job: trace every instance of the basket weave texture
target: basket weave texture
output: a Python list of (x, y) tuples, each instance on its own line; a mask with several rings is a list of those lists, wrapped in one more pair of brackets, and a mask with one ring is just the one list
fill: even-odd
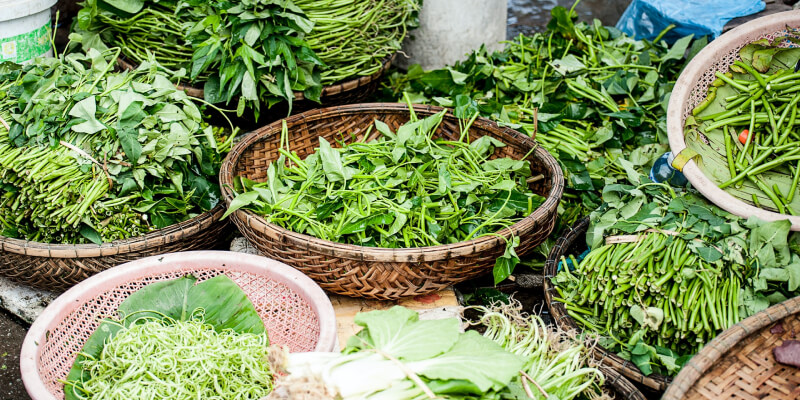
[(77, 245), (40, 243), (4, 237), (0, 236), (0, 275), (37, 288), (53, 291), (63, 291), (93, 275), (114, 266), (144, 257), (171, 252), (194, 250), (216, 249), (223, 245), (229, 235), (230, 225), (228, 221), (219, 221), (225, 210), (220, 205), (212, 210), (180, 223), (141, 236), (98, 245), (90, 244)]
[[(796, 339), (796, 335), (800, 330), (800, 297), (795, 297), (745, 319), (725, 331), (710, 342), (685, 365), (664, 395), (663, 400), (694, 399), (761, 399), (792, 400), (800, 398), (800, 368), (778, 364), (774, 359), (773, 350), (785, 340)], [(771, 332), (772, 328), (779, 324), (783, 327), (783, 333)]]
[[(546, 197), (545, 202), (529, 216), (499, 233), (502, 237), (487, 236), (455, 244), (405, 249), (384, 249), (331, 242), (284, 229), (247, 210), (237, 210), (231, 216), (241, 233), (264, 254), (293, 266), (317, 281), (323, 289), (339, 294), (377, 299), (388, 299), (427, 294), (490, 271), (497, 257), (502, 255), (511, 232), (520, 238), (520, 245), (516, 250), (521, 257), (545, 240), (554, 227), (557, 208), (564, 186), (562, 172), (555, 159), (528, 136), (481, 118), (476, 120), (469, 133), (471, 141), (488, 134), (507, 144), (498, 150), (494, 156), (520, 159), (535, 149), (528, 157), (534, 176), (541, 174), (544, 178), (530, 185), (534, 192)], [(287, 118), (290, 149), (303, 158), (312, 153), (322, 137), (334, 144), (338, 139), (346, 142), (361, 140), (367, 129), (377, 118), (394, 130), (409, 121), (409, 110), (405, 104), (373, 103), (318, 109)], [(277, 122), (253, 132), (234, 147), (223, 164), (220, 175), (223, 196), (229, 206), (233, 198), (233, 180), (240, 175), (261, 183), (267, 179), (267, 168), (279, 155), (281, 123)], [(458, 120), (449, 112), (434, 136), (454, 140), (459, 138)], [(421, 119), (444, 109), (432, 106), (415, 106), (414, 111)]]
[[(687, 117), (692, 116), (692, 110), (706, 98), (708, 88), (716, 78), (715, 72), (727, 72), (732, 64), (739, 59), (739, 50), (749, 43), (764, 38), (771, 40), (777, 37), (785, 35), (787, 27), (800, 28), (800, 9), (770, 15), (750, 21), (725, 33), (713, 41), (696, 55), (682, 72), (670, 97), (667, 115), (667, 127), (670, 147), (673, 154), (678, 154), (687, 147), (684, 137), (684, 127)], [(800, 217), (775, 212), (756, 207), (741, 200), (721, 189), (703, 173), (694, 160), (690, 160), (684, 167), (683, 172), (692, 185), (710, 201), (729, 212), (745, 218), (754, 215), (765, 221), (790, 220), (792, 224), (792, 230), (800, 231)], [(724, 148), (719, 151), (724, 154)]]
[[(589, 218), (584, 218), (571, 227), (559, 238), (549, 254), (545, 264), (544, 277), (545, 301), (557, 325), (563, 329), (581, 331), (577, 323), (568, 313), (564, 304), (553, 299), (558, 295), (556, 288), (551, 279), (557, 275), (558, 263), (562, 256), (567, 256), (571, 254), (579, 254), (587, 249), (585, 237), (590, 222)], [(614, 353), (598, 345), (594, 349), (594, 356), (601, 363), (619, 372), (633, 382), (640, 384), (657, 391), (664, 391), (671, 381), (670, 377), (654, 374), (646, 376), (631, 362), (623, 359)]]
[(88, 280), (63, 294), (46, 309), (31, 328), (23, 345), (22, 358), (22, 376), (29, 393), (35, 400), (64, 399), (63, 384), (59, 380), (65, 379), (79, 352), (98, 327), (103, 318), (116, 316), (119, 305), (133, 293), (151, 283), (180, 278), (191, 273), (200, 283), (223, 273), (239, 285), (253, 304), (265, 325), (271, 345), (288, 347), (291, 352), (332, 351), (335, 346), (335, 315), (329, 300), (313, 282), (287, 266), (258, 256), (226, 252), (203, 251), (167, 254), (163, 256), (146, 258), (111, 269)]
[(612, 394), (615, 400), (646, 400), (646, 398), (641, 391), (628, 380), (616, 371), (606, 366), (600, 366), (600, 369), (605, 378), (604, 388)]
[[(391, 66), (397, 54), (395, 53), (384, 60), (381, 68), (372, 74), (365, 76), (357, 76), (339, 83), (323, 86), (319, 103), (306, 99), (302, 92), (294, 92), (294, 99), (291, 113), (298, 113), (320, 107), (326, 107), (363, 102), (371, 96), (379, 89), (381, 78)], [(190, 96), (204, 99), (204, 89), (181, 84), (177, 88), (184, 91)], [(288, 114), (288, 108), (283, 102), (272, 107), (269, 111), (269, 115), (282, 116)], [(121, 57), (118, 60), (118, 65), (123, 69), (131, 70), (137, 67), (133, 64)]]

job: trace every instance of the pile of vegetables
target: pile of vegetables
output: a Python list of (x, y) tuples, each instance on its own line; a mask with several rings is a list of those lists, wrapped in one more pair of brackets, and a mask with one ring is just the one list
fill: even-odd
[(239, 286), (224, 274), (197, 284), (197, 279), (188, 275), (178, 279), (152, 283), (130, 295), (119, 307), (119, 318), (105, 319), (90, 337), (79, 354), (64, 384), (65, 400), (135, 399), (154, 400), (170, 398), (191, 399), (228, 399), (257, 400), (269, 394), (273, 387), (273, 374), (269, 364), (269, 342), (264, 325), (253, 305)]
[(291, 1), (251, 0), (236, 2), (220, 0), (211, 1), (177, 0), (86, 0), (77, 18), (77, 31), (83, 34), (85, 48), (119, 47), (126, 58), (137, 63), (145, 62), (153, 54), (158, 64), (174, 75), (186, 77), (193, 83), (203, 82), (205, 100), (211, 103), (229, 102), (238, 97), (237, 114), (242, 115), (246, 107), (252, 107), (257, 119), (262, 102), (269, 106), (285, 100), (291, 106), (295, 91), (303, 92), (305, 97), (319, 102), (321, 87), (318, 68), (324, 64), (302, 38), (311, 31), (313, 24)]
[(235, 133), (210, 126), (204, 120), (206, 105), (176, 89), (167, 76), (159, 72), (153, 63), (145, 62), (135, 71), (112, 73), (120, 49), (109, 49), (103, 52), (92, 50), (85, 54), (76, 52), (51, 59), (41, 58), (25, 66), (7, 63), (0, 67), (0, 235), (47, 243), (101, 243), (138, 236), (183, 221), (215, 207), (219, 201), (217, 176), (222, 158), (229, 149)]
[(77, 19), (76, 31), (84, 35), (87, 46), (102, 49), (106, 46), (120, 47), (125, 58), (134, 63), (145, 62), (152, 54), (163, 68), (178, 79), (184, 78), (194, 85), (203, 87), (205, 99), (212, 103), (230, 103), (236, 99), (237, 114), (241, 115), (247, 107), (252, 108), (257, 119), (263, 102), (269, 107), (279, 102), (288, 102), (290, 112), (295, 92), (302, 92), (305, 98), (319, 102), (323, 85), (362, 75), (369, 75), (380, 69), (385, 58), (399, 50), (409, 28), (416, 26), (420, 0), (342, 1), (253, 0), (238, 2), (223, 0), (206, 1), (186, 0), (85, 0)]
[(707, 97), (692, 110), (693, 117), (686, 120), (686, 136), (688, 145), (702, 155), (700, 164), (706, 175), (734, 196), (753, 205), (781, 213), (800, 215), (800, 196), (797, 192), (800, 178), (800, 136), (798, 110), (800, 75), (797, 71), (797, 60), (800, 55), (800, 49), (781, 47), (785, 42), (799, 43), (798, 32), (790, 30), (789, 35), (771, 39), (762, 39), (744, 46), (739, 52), (741, 60), (734, 62), (727, 73), (717, 72), (717, 78), (708, 89)]
[(294, 4), (301, 9), (314, 25), (310, 33), (306, 35), (305, 39), (309, 46), (326, 65), (321, 71), (321, 81), (324, 86), (357, 76), (368, 76), (380, 70), (387, 58), (401, 49), (402, 43), (409, 30), (418, 26), (417, 15), (421, 6), (422, 0), (391, 0), (369, 1), (335, 0), (294, 0)]
[[(389, 248), (410, 248), (455, 243), (486, 235), (492, 235), (531, 214), (545, 199), (529, 189), (529, 182), (543, 177), (532, 177), (529, 161), (493, 157), (496, 148), (506, 145), (489, 135), (470, 141), (469, 129), (477, 115), (461, 123), (461, 134), (458, 141), (432, 137), (443, 120), (445, 111), (419, 120), (410, 106), (410, 121), (393, 132), (385, 123), (376, 120), (361, 140), (336, 148), (320, 136), (320, 147), (303, 161), (291, 150), (285, 123), (281, 138), (281, 156), (267, 167), (267, 181), (259, 183), (240, 177), (234, 181), (237, 195), (228, 208), (227, 215), (243, 207), (286, 229), (327, 240), (365, 246)], [(509, 275), (518, 261), (514, 248), (519, 244), (519, 237), (512, 237), (507, 243), (505, 254), (497, 260), (494, 270), (495, 281), (502, 281)], [(369, 140), (373, 127), (375, 139)]]
[[(636, 40), (611, 27), (605, 27), (597, 20), (591, 23), (575, 22), (576, 12), (555, 6), (546, 31), (508, 41), (503, 51), (492, 53), (483, 48), (470, 54), (467, 59), (447, 68), (425, 72), (418, 66), (413, 66), (404, 74), (395, 72), (383, 94), (388, 99), (396, 99), (406, 92), (415, 103), (430, 103), (454, 108), (456, 115), (464, 117), (476, 112), (501, 124), (531, 135), (559, 160), (568, 182), (562, 202), (560, 227), (566, 227), (601, 204), (600, 191), (603, 186), (625, 180), (628, 171), (649, 168), (653, 161), (667, 150), (665, 114), (670, 92), (684, 63), (684, 53), (689, 50), (689, 59), (706, 44), (705, 39), (692, 41), (691, 36), (681, 39), (671, 46), (660, 40)], [(542, 267), (552, 241), (540, 247), (540, 253), (531, 266)]]
[(743, 220), (716, 207), (689, 191), (676, 193), (670, 186), (652, 183), (642, 176), (630, 185), (617, 184), (605, 186), (603, 193), (604, 204), (591, 214), (591, 222), (586, 238), (589, 249), (586, 254), (566, 256), (559, 265), (560, 271), (553, 280), (558, 292), (556, 300), (564, 303), (569, 314), (585, 331), (605, 337), (601, 344), (635, 363), (644, 374), (674, 375), (686, 361), (708, 341), (740, 320), (800, 293), (800, 254), (796, 236), (788, 236), (791, 225), (788, 221), (765, 222), (754, 218)]
[(441, 398), (464, 399), (590, 399), (602, 396), (603, 375), (596, 369), (588, 366), (587, 349), (573, 340), (563, 341), (536, 316), (524, 316), (517, 310), (506, 308), (482, 309), (487, 313), (480, 323), (487, 329), (484, 336), (471, 329), (461, 334), (458, 319), (420, 320), (417, 313), (396, 305), (392, 309), (358, 314), (354, 322), (365, 328), (350, 339), (342, 353), (291, 353), (276, 370), (285, 370), (289, 375), (278, 380), (275, 391), (267, 399), (353, 399), (426, 399)]

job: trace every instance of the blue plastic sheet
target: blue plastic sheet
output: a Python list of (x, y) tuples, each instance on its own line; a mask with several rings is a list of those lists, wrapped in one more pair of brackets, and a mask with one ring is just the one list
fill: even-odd
[(671, 0), (633, 0), (618, 22), (616, 28), (638, 39), (655, 39), (670, 23), (677, 26), (663, 37), (671, 43), (681, 37), (693, 34), (697, 37), (708, 36), (715, 38), (720, 35), (725, 24), (733, 18), (749, 15), (759, 12), (765, 8), (765, 3), (760, 0), (715, 0), (711, 1)]

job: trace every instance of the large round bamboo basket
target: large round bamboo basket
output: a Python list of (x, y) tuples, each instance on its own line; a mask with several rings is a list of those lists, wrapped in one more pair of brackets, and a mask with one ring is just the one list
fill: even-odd
[(768, 399), (787, 400), (800, 398), (800, 368), (778, 364), (773, 354), (773, 349), (787, 340), (795, 340), (800, 328), (800, 297), (795, 297), (749, 317), (725, 331), (710, 342), (685, 365), (663, 396), (662, 400), (697, 399)]
[(166, 253), (191, 250), (209, 250), (218, 248), (227, 240), (230, 225), (228, 221), (220, 221), (225, 209), (220, 205), (212, 210), (185, 221), (145, 235), (99, 245), (89, 244), (74, 245), (41, 243), (4, 237), (0, 236), (0, 274), (13, 280), (39, 288), (52, 291), (62, 291), (97, 273), (117, 265), (144, 257)]
[[(393, 299), (430, 293), (490, 271), (498, 257), (503, 254), (507, 238), (513, 234), (521, 239), (516, 251), (521, 257), (544, 241), (553, 229), (564, 184), (563, 174), (555, 159), (530, 137), (485, 119), (477, 119), (468, 134), (472, 140), (489, 134), (507, 144), (495, 153), (496, 157), (522, 158), (528, 156), (534, 176), (541, 175), (541, 179), (529, 185), (534, 192), (546, 197), (545, 202), (530, 215), (509, 228), (499, 231), (497, 236), (487, 236), (460, 243), (418, 248), (392, 249), (356, 246), (328, 241), (284, 229), (249, 211), (239, 210), (230, 215), (241, 232), (261, 253), (291, 265), (315, 279), (324, 289), (338, 294), (379, 299)], [(290, 148), (303, 158), (312, 153), (322, 136), (332, 143), (362, 140), (368, 127), (377, 119), (394, 129), (409, 121), (409, 110), (405, 104), (372, 103), (317, 109), (287, 118)], [(276, 122), (251, 133), (232, 149), (221, 168), (220, 183), (225, 201), (230, 205), (236, 195), (232, 191), (234, 179), (240, 175), (256, 181), (265, 181), (270, 162), (279, 158), (281, 123)], [(459, 140), (458, 119), (448, 113), (434, 136)], [(414, 111), (421, 119), (444, 109), (432, 106), (415, 106)]]

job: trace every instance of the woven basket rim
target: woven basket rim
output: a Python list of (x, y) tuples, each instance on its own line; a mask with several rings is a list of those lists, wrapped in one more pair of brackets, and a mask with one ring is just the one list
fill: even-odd
[[(372, 259), (416, 259), (415, 256), (439, 253), (438, 257), (425, 257), (429, 261), (435, 259), (447, 259), (452, 257), (473, 254), (480, 248), (489, 248), (506, 242), (505, 238), (512, 233), (516, 234), (533, 226), (535, 221), (543, 219), (549, 209), (556, 206), (560, 200), (564, 185), (563, 173), (554, 157), (533, 139), (509, 128), (501, 127), (492, 121), (482, 117), (475, 120), (473, 128), (478, 126), (484, 129), (504, 132), (513, 132), (523, 144), (536, 149), (532, 155), (542, 160), (545, 167), (549, 171), (552, 188), (545, 200), (533, 213), (509, 227), (495, 232), (503, 238), (494, 235), (481, 237), (458, 243), (412, 248), (387, 248), (360, 246), (330, 241), (304, 234), (291, 231), (267, 222), (266, 219), (248, 210), (238, 210), (233, 213), (256, 230), (270, 230), (285, 238), (305, 243), (307, 247), (323, 248), (335, 251), (337, 257), (359, 259), (368, 257)], [(229, 152), (220, 170), (220, 185), (223, 198), (229, 207), (235, 196), (231, 189), (234, 178), (233, 174), (241, 155), (253, 144), (264, 138), (280, 132), (283, 119), (279, 120), (250, 133)], [(325, 117), (327, 113), (336, 112), (355, 114), (366, 111), (408, 112), (408, 106), (404, 103), (362, 103), (317, 109), (294, 115), (284, 120), (290, 126), (297, 122), (309, 123)], [(425, 105), (413, 105), (414, 111), (431, 114), (444, 110), (444, 107)], [(446, 116), (454, 118), (452, 111), (448, 109)]]
[[(667, 118), (667, 128), (670, 147), (673, 154), (678, 154), (687, 148), (684, 137), (683, 120), (684, 109), (696, 86), (698, 79), (710, 68), (709, 64), (718, 60), (721, 56), (742, 43), (743, 38), (753, 38), (777, 32), (788, 26), (800, 26), (800, 9), (768, 15), (745, 23), (723, 34), (701, 50), (682, 71), (675, 85), (668, 105)], [(696, 189), (713, 203), (729, 212), (745, 218), (754, 215), (765, 221), (790, 220), (793, 231), (800, 231), (800, 216), (793, 216), (766, 210), (744, 202), (721, 189), (703, 173), (693, 158), (684, 166), (683, 173)]]
[[(172, 243), (193, 235), (204, 228), (219, 220), (224, 213), (223, 202), (212, 209), (189, 219), (146, 234), (126, 239), (103, 243), (99, 245), (93, 244), (52, 244), (0, 236), (0, 249), (7, 252), (29, 256), (38, 257), (73, 258), (85, 258), (107, 256), (127, 253), (145, 248)], [(47, 255), (30, 253), (47, 253)]]
[(707, 343), (681, 370), (663, 396), (663, 400), (673, 400), (683, 399), (686, 393), (702, 375), (730, 350), (743, 340), (758, 333), (789, 316), (800, 313), (800, 297), (796, 297), (774, 305), (747, 318), (737, 323)]
[(616, 396), (622, 395), (624, 400), (646, 400), (644, 394), (634, 385), (627, 379), (617, 371), (610, 367), (602, 364), (598, 367), (605, 379), (604, 386), (612, 388), (616, 399), (620, 398)]
[[(323, 86), (320, 98), (322, 100), (327, 96), (335, 95), (340, 93), (354, 90), (381, 78), (386, 71), (390, 68), (398, 53), (398, 51), (383, 58), (381, 68), (377, 71), (369, 75), (359, 76), (352, 76), (336, 83)], [(204, 98), (204, 89), (184, 84), (177, 84), (177, 88), (186, 92), (190, 97)], [(138, 65), (127, 60), (124, 56), (120, 55), (117, 59), (118, 66), (126, 70), (132, 70), (138, 67)], [(294, 91), (294, 101), (302, 101), (306, 99), (302, 91)]]
[[(543, 276), (543, 282), (545, 297), (545, 302), (552, 315), (553, 319), (560, 328), (582, 332), (582, 330), (571, 316), (569, 316), (563, 304), (554, 300), (556, 289), (551, 280), (557, 273), (558, 260), (562, 252), (567, 251), (575, 241), (584, 238), (590, 223), (590, 217), (585, 217), (574, 224), (558, 238), (546, 261)], [(626, 377), (652, 389), (661, 391), (665, 390), (673, 379), (664, 375), (654, 374), (646, 376), (631, 362), (606, 349), (598, 344), (592, 350), (598, 355), (599, 361), (610, 368), (617, 369)]]

